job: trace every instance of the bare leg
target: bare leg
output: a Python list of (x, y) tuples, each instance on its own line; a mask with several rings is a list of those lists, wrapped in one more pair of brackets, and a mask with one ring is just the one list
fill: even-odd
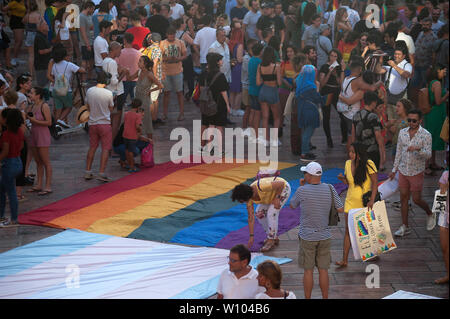
[(34, 76), (34, 48), (32, 45), (31, 47), (27, 47), (28, 59), (29, 72), (30, 72), (32, 79)]
[(321, 290), (323, 299), (328, 299), (329, 281), (328, 270), (326, 269), (319, 269), (319, 283)]
[(269, 108), (267, 104), (268, 103), (262, 102), (261, 104), (262, 122), (262, 128), (266, 129), (265, 130), (265, 137), (264, 135), (265, 140), (268, 140), (269, 136), (269, 129), (268, 131), (269, 123), (268, 125), (269, 117)]
[(170, 96), (170, 91), (164, 91), (163, 100), (163, 113), (165, 118), (167, 118), (168, 113), (168, 109)]
[(313, 274), (313, 269), (309, 270), (305, 269), (304, 271), (304, 275), (303, 279), (304, 289), (305, 299), (311, 299), (312, 290), (314, 285)]
[(400, 194), (401, 208), (402, 222), (407, 228), (408, 226), (408, 219), (409, 203), (410, 193), (409, 189), (406, 189), (400, 188)]
[(36, 189), (42, 189), (43, 182), (44, 166), (43, 162), (40, 156), (40, 154), (37, 147), (32, 147), (33, 156), (35, 159), (36, 164), (37, 168), (36, 183), (34, 187)]
[(348, 224), (348, 213), (345, 213), (345, 229), (344, 242), (343, 253), (343, 257), (342, 261), (335, 262), (337, 263), (335, 264), (341, 267), (346, 267), (348, 264), (348, 258), (351, 245), (349, 233)]
[(106, 167), (109, 156), (109, 150), (103, 149), (102, 148), (100, 164), (100, 168), (99, 172), (100, 174), (104, 174)]
[(447, 276), (436, 280), (435, 281), (436, 284), (441, 284), (448, 283), (449, 281), (449, 232), (448, 228), (442, 227), (440, 227), (440, 239), (441, 247), (446, 268), (447, 272)]
[(180, 114), (179, 115), (178, 120), (181, 120), (180, 121), (184, 119), (184, 100), (183, 91), (179, 91), (181, 92), (177, 92), (177, 97), (179, 106), (179, 110)]
[(14, 36), (14, 45), (13, 54), (14, 58), (17, 58), (19, 54), (20, 50), (22, 46), (24, 35), (24, 29), (15, 29), (13, 30)]
[(38, 149), (40, 158), (42, 159), (43, 165), (45, 168), (46, 181), (45, 185), (46, 185), (45, 189), (47, 190), (51, 190), (52, 172), (52, 168), (49, 156), (49, 148), (47, 147), (39, 147)]
[(261, 111), (253, 110), (252, 109), (253, 117), (252, 115), (253, 120), (252, 124), (255, 131), (255, 137), (258, 137), (258, 130), (260, 122), (261, 116)]
[(424, 210), (425, 210), (426, 214), (430, 216), (432, 213), (431, 209), (430, 209), (428, 204), (424, 201), (421, 195), (421, 192), (412, 192), (411, 191), (412, 195), (413, 202)]

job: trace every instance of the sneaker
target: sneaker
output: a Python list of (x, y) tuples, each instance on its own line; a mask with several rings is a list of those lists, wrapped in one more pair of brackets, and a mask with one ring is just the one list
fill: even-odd
[(250, 128), (246, 128), (246, 129), (242, 131), (241, 136), (244, 137), (246, 136), (250, 138), (252, 137), (252, 132)]
[(234, 110), (234, 113), (233, 111), (234, 116), (241, 117), (246, 113), (242, 110), (238, 109), (239, 110)]
[(328, 148), (333, 148), (334, 147), (332, 139), (327, 139), (327, 144)]
[(316, 156), (315, 155), (311, 153), (306, 153), (308, 154), (302, 154), (300, 157), (301, 161), (310, 162), (314, 161), (316, 158)]
[(281, 141), (279, 140), (274, 140), (270, 142), (270, 145), (273, 147), (278, 147), (282, 145)]
[(7, 219), (7, 220), (1, 223), (0, 224), (0, 228), (7, 227), (15, 227), (19, 226), (19, 225), (18, 221), (12, 221)]
[(86, 180), (90, 180), (94, 178), (94, 175), (92, 173), (86, 172), (84, 176), (85, 181)]
[(140, 171), (140, 169), (136, 167), (132, 169), (129, 169), (128, 172), (130, 173), (135, 173)]
[(110, 178), (104, 175), (99, 175), (97, 178), (97, 180), (104, 182), (110, 182), (111, 180)]
[(0, 217), (0, 223), (2, 223), (8, 220), (6, 217)]
[(436, 213), (434, 212), (433, 211), (431, 215), (427, 215), (426, 223), (426, 227), (428, 231), (430, 231), (434, 229), (436, 225)]
[(16, 65), (17, 67), (17, 62), (15, 58), (12, 58), (11, 61), (11, 65), (15, 67)]
[(395, 236), (402, 237), (411, 233), (411, 228), (407, 227), (404, 225), (402, 225), (394, 234)]
[(269, 146), (268, 145), (268, 141), (264, 139), (264, 138), (260, 136), (260, 137), (257, 138), (257, 143), (264, 146), (265, 147)]
[(66, 128), (70, 128), (70, 126), (62, 120), (57, 120), (57, 123), (61, 125)]

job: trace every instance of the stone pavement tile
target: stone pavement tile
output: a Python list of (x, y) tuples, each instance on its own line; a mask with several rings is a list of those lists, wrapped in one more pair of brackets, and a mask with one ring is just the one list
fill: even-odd
[(445, 264), (443, 260), (439, 260), (441, 261), (433, 261), (425, 262), (425, 264), (429, 267), (430, 271), (434, 272), (441, 271), (445, 271)]
[[(289, 286), (294, 286), (299, 285), (303, 286), (303, 273), (288, 273), (283, 275), (281, 286), (287, 288), (285, 289), (289, 289)], [(330, 286), (338, 284), (333, 276), (329, 275), (329, 282)], [(313, 274), (313, 279), (315, 283), (319, 283), (319, 276), (318, 272)]]
[[(392, 286), (396, 291), (400, 290), (417, 293), (425, 295), (448, 299), (449, 297), (449, 288), (448, 284), (444, 285), (438, 285), (431, 283), (422, 283), (418, 284), (393, 284)], [(433, 279), (439, 279), (439, 275), (438, 277)]]
[(372, 288), (370, 289), (365, 286), (365, 284), (359, 285), (337, 284), (329, 287), (329, 299), (380, 299), (395, 292), (390, 285), (386, 284), (380, 284), (380, 288)]
[(409, 247), (407, 248), (398, 248), (388, 252), (382, 255), (383, 260), (390, 261), (395, 261), (402, 262), (406, 263), (412, 260), (417, 261), (422, 261), (426, 262), (431, 261), (436, 261), (437, 259), (434, 253), (431, 248), (417, 248)]
[[(337, 284), (356, 285), (365, 285), (366, 279), (372, 272), (368, 272), (362, 271), (364, 272), (336, 272), (332, 274), (336, 280)], [(400, 275), (399, 271), (384, 271), (381, 273), (380, 271), (380, 284), (403, 283), (404, 281)]]
[(401, 271), (400, 274), (403, 280), (403, 283), (433, 283), (434, 280), (438, 278), (444, 277), (446, 274), (445, 270), (440, 272), (438, 271), (434, 272), (430, 271), (424, 272), (405, 272)]

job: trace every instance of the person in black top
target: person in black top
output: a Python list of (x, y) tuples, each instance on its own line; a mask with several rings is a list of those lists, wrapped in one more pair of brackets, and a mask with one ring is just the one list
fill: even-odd
[(110, 32), (109, 36), (110, 40), (111, 41), (115, 41), (123, 45), (123, 38), (124, 34), (129, 27), (128, 24), (128, 16), (124, 15), (118, 15), (117, 22), (118, 28)]
[(47, 73), (48, 66), (50, 62), (52, 55), (52, 47), (49, 41), (47, 36), (49, 29), (48, 25), (43, 19), (38, 25), (34, 43), (34, 54), (35, 58), (34, 61), (34, 65), (36, 76), (38, 86), (42, 88), (46, 86), (48, 82)]
[(166, 32), (170, 24), (168, 19), (162, 15), (161, 14), (161, 5), (156, 3), (152, 5), (151, 13), (152, 11), (152, 16), (147, 19), (146, 26), (150, 29), (152, 33), (159, 33), (164, 41), (165, 38), (166, 40)]
[(285, 26), (284, 21), (280, 17), (275, 15), (274, 8), (274, 3), (263, 3), (262, 5), (263, 11), (263, 15), (259, 19), (256, 25), (257, 33), (261, 40), (263, 40), (262, 35), (262, 31), (268, 28), (272, 29), (275, 35), (281, 39), (281, 43), (284, 43), (285, 35)]
[[(216, 128), (224, 135), (224, 128), (227, 123), (227, 113), (230, 113), (231, 109), (228, 96), (229, 85), (224, 74), (220, 72), (223, 61), (223, 55), (216, 53), (208, 53), (206, 57), (207, 63), (207, 70), (201, 74), (199, 80), (201, 86), (210, 85), (210, 89), (213, 97), (217, 104), (217, 113), (212, 116), (206, 116), (202, 114), (201, 119), (201, 127), (202, 137), (204, 131), (209, 127)], [(205, 149), (207, 142), (202, 139), (202, 151), (211, 152), (214, 150), (207, 150)], [(217, 73), (220, 73), (213, 83), (211, 84)]]

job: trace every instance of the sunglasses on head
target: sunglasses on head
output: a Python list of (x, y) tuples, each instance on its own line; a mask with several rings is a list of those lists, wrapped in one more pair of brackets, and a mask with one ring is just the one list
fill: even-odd
[(410, 119), (409, 117), (407, 121), (409, 122), (416, 123), (419, 121), (415, 119)]

